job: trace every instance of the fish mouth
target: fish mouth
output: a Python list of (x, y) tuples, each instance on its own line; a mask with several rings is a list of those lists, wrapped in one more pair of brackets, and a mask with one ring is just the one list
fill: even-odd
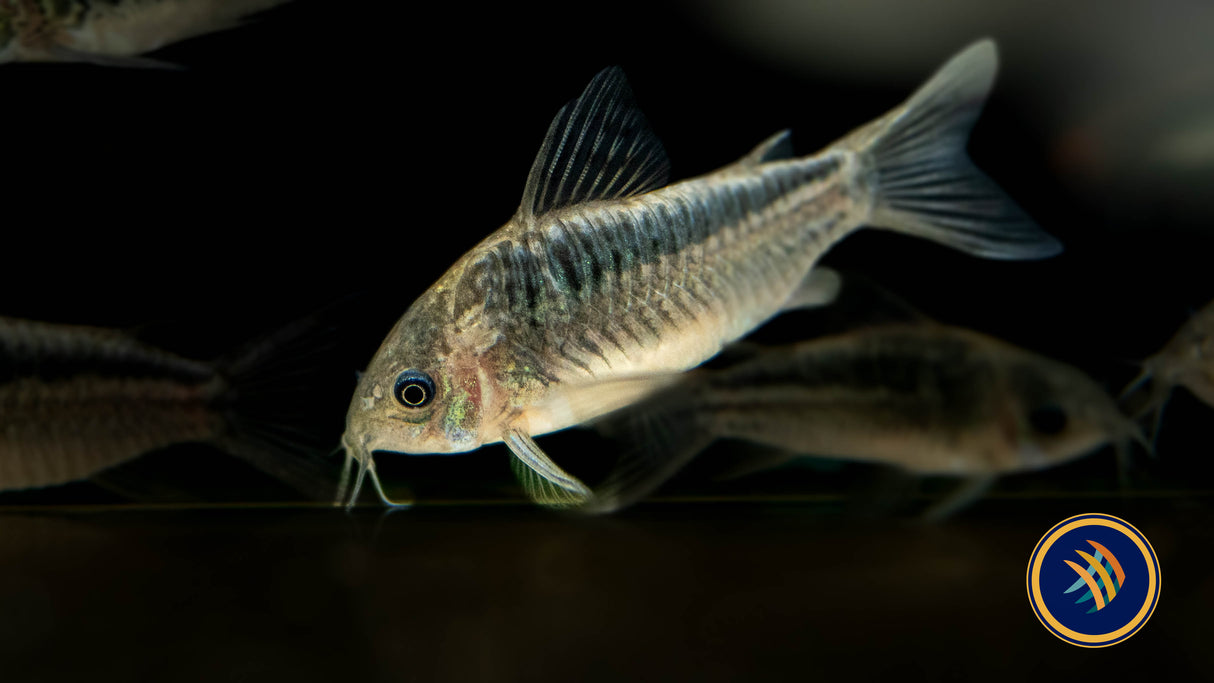
[[(370, 441), (370, 435), (366, 434), (358, 436), (347, 431), (342, 435), (342, 442), (345, 452), (345, 458), (333, 506), (343, 506), (348, 510), (352, 509), (358, 500), (364, 482), (369, 474), (371, 483), (381, 503), (388, 508), (395, 509), (407, 508), (413, 506), (413, 501), (394, 501), (387, 496), (376, 472)], [(351, 489), (350, 485), (354, 461), (358, 462), (359, 469)], [(349, 490), (349, 497), (345, 494)]]

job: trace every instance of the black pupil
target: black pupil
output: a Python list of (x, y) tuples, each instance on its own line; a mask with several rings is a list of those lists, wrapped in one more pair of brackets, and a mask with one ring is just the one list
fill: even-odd
[(1029, 421), (1035, 431), (1048, 435), (1055, 435), (1060, 433), (1066, 428), (1067, 416), (1061, 408), (1055, 405), (1047, 405), (1034, 409), (1029, 416)]
[(415, 406), (419, 405), (425, 401), (427, 396), (427, 390), (425, 386), (419, 383), (411, 383), (405, 385), (401, 391), (401, 396), (404, 402), (411, 406)]
[(414, 370), (402, 372), (397, 378), (394, 389), (394, 396), (400, 404), (410, 408), (419, 408), (429, 404), (435, 394), (435, 387), (429, 376), (422, 372)]

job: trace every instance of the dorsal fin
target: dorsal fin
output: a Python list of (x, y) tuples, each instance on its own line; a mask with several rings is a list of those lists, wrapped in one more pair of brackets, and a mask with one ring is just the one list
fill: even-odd
[(789, 130), (785, 129), (771, 136), (753, 149), (743, 160), (745, 164), (756, 166), (767, 162), (793, 158), (794, 154), (791, 142), (791, 134)]
[(518, 215), (526, 221), (551, 210), (583, 202), (602, 199), (616, 199), (649, 191), (667, 184), (669, 163), (664, 149), (636, 104), (623, 72), (619, 67), (609, 67), (595, 76), (580, 97), (564, 106), (553, 121), (531, 169)]

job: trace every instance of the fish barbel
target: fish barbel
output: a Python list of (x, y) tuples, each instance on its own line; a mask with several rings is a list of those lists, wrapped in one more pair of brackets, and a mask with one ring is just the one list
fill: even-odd
[(602, 70), (579, 97), (559, 111), (532, 166), (519, 208), (511, 220), (470, 250), (414, 302), (389, 333), (362, 376), (348, 413), (343, 441), (348, 461), (361, 465), (348, 500), (353, 503), (368, 472), (382, 502), (391, 505), (375, 474), (371, 452), (455, 453), (500, 441), (556, 495), (578, 502), (591, 493), (536, 445), (532, 437), (578, 424), (631, 403), (668, 384), (782, 310), (822, 298), (811, 267), (830, 246), (865, 224), (922, 237), (986, 258), (1038, 259), (1056, 254), (1061, 247), (969, 162), (963, 147), (993, 81), (997, 61), (994, 43), (983, 39), (954, 57), (905, 103), (815, 155), (797, 158), (791, 152), (787, 131), (774, 135), (739, 161), (707, 175), (667, 185), (668, 163), (664, 150), (646, 123), (619, 68)]
[(283, 4), (286, 0), (0, 0), (0, 62), (85, 62), (107, 66), (134, 67), (165, 67), (169, 64), (138, 56), (173, 43), (204, 34), (236, 27), (249, 15)]
[(1141, 372), (1123, 391), (1121, 399), (1123, 405), (1137, 420), (1154, 413), (1153, 434), (1157, 434), (1163, 410), (1174, 387), (1183, 386), (1209, 406), (1214, 407), (1214, 302), (1211, 302), (1192, 316), (1159, 351), (1145, 361)]
[(779, 449), (783, 456), (810, 455), (887, 464), (918, 475), (946, 475), (988, 484), (995, 476), (1050, 467), (1079, 457), (1109, 443), (1119, 446), (1142, 438), (1135, 424), (1123, 415), (1104, 389), (1078, 369), (970, 330), (926, 322), (875, 326), (782, 347), (751, 349), (748, 357), (722, 370), (693, 370), (683, 381), (598, 422), (600, 432), (634, 445), (595, 492), (594, 512), (614, 511), (649, 494), (717, 439), (734, 438)]

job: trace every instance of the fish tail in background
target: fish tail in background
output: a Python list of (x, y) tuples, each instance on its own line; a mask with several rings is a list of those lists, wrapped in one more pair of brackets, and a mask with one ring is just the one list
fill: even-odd
[(984, 39), (963, 50), (899, 107), (845, 137), (838, 145), (859, 153), (876, 194), (868, 225), (930, 239), (979, 257), (997, 259), (1036, 259), (1054, 256), (1063, 249), (1058, 241), (1040, 229), (998, 186), (975, 167), (964, 152), (970, 131), (979, 114), (994, 80), (998, 57), (993, 41)]
[(339, 473), (336, 463), (325, 456), (333, 454), (332, 443), (341, 430), (341, 413), (350, 378), (330, 357), (337, 346), (336, 326), (319, 314), (300, 319), (250, 343), (219, 361), (216, 368), (227, 385), (217, 398), (228, 430), (216, 442), (217, 447), (245, 461), (311, 499), (329, 501)]
[(600, 420), (595, 426), (599, 433), (617, 443), (620, 451), (617, 461), (603, 480), (593, 487), (593, 497), (586, 503), (576, 507), (574, 511), (595, 514), (610, 513), (632, 505), (654, 492), (670, 479), (716, 439), (715, 434), (697, 417), (693, 399), (678, 387), (651, 398), (641, 405), (632, 407)]

